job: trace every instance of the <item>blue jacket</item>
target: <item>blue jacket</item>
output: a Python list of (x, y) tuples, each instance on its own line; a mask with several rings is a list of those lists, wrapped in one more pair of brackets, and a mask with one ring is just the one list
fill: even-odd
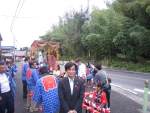
[(16, 68), (13, 66), (11, 66), (12, 72), (10, 73), (12, 76), (13, 78), (16, 74), (14, 73), (17, 72)]
[(28, 85), (28, 89), (34, 91), (34, 89), (36, 85), (36, 83), (39, 78), (39, 76), (37, 72), (36, 73), (36, 69), (30, 68), (28, 68), (26, 72), (26, 81)]
[(77, 65), (76, 74), (78, 77), (78, 71), (79, 65)]
[(17, 71), (15, 66), (11, 66), (13, 72), (17, 72)]
[(12, 77), (14, 77), (12, 68), (10, 67), (11, 68), (11, 72), (10, 72), (8, 67), (6, 67), (6, 72), (10, 73)]
[(7, 66), (6, 68), (6, 72), (9, 72), (9, 70)]
[(39, 71), (40, 68), (38, 68), (40, 67), (36, 68), (36, 71), (40, 79), (42, 76)]
[(26, 80), (26, 72), (29, 67), (29, 66), (28, 62), (25, 62), (22, 67), (22, 80)]
[(14, 89), (16, 86), (16, 85), (10, 73), (6, 72), (5, 71), (6, 76), (7, 76), (10, 83), (11, 91), (13, 97), (17, 96), (16, 95)]
[(47, 64), (45, 63), (43, 63), (43, 66), (47, 66)]

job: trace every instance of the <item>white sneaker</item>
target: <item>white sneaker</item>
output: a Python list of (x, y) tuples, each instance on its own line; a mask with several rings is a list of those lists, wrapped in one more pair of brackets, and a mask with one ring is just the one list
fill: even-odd
[(38, 111), (38, 108), (31, 109), (30, 107), (30, 112)]
[(110, 110), (110, 108), (107, 108), (107, 110)]
[(31, 107), (26, 107), (26, 110), (29, 110), (30, 108)]

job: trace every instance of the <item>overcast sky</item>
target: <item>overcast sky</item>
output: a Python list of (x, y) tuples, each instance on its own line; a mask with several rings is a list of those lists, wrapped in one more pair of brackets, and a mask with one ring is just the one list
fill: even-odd
[[(45, 34), (51, 28), (52, 24), (54, 24), (58, 23), (59, 16), (63, 16), (65, 12), (69, 10), (74, 8), (77, 10), (79, 10), (82, 4), (83, 9), (87, 7), (87, 1), (89, 0), (21, 0), (20, 5), (18, 9), (18, 13), (19, 11), (21, 6), (24, 1), (22, 8), (18, 17), (43, 17), (41, 18), (17, 18), (17, 19), (14, 24), (13, 31), (14, 34), (17, 40), (15, 46), (19, 49), (21, 45), (21, 47), (30, 46), (34, 40), (36, 40), (41, 36)], [(14, 17), (12, 16), (15, 16), (15, 13), (19, 0), (0, 0), (0, 32), (2, 36), (3, 40), (2, 42), (2, 46), (13, 46), (13, 36), (10, 30), (10, 27)], [(98, 7), (101, 9), (106, 9), (105, 0), (90, 0), (89, 4), (91, 9), (93, 5)]]

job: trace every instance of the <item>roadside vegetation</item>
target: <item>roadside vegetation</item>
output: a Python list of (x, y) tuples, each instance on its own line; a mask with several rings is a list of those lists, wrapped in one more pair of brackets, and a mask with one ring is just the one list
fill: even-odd
[[(106, 2), (108, 9), (104, 9), (102, 10), (96, 7), (93, 7), (93, 11), (88, 16), (88, 10), (84, 11), (82, 7), (78, 11), (73, 9), (69, 12), (66, 12), (63, 17), (59, 17), (59, 23), (55, 25), (44, 35), (39, 38), (43, 40), (59, 42), (61, 43), (60, 51), (61, 59), (67, 60), (71, 58), (72, 59), (79, 57), (89, 61), (96, 60), (100, 62), (104, 65), (106, 65), (110, 67), (126, 69), (127, 70), (139, 71), (146, 72), (150, 72), (150, 0), (116, 0), (112, 3)], [(104, 60), (108, 62), (104, 64), (102, 61)]]

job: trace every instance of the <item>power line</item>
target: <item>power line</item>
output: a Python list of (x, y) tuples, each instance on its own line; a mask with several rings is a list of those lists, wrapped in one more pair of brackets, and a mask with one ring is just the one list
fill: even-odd
[(11, 32), (15, 40), (19, 45), (21, 47), (22, 47), (18, 41), (15, 37), (14, 33), (13, 33), (11, 29)]
[[(34, 19), (38, 18), (36, 19), (41, 18), (56, 18), (60, 16), (55, 16), (57, 17), (16, 17), (19, 18), (36, 18)], [(0, 16), (4, 17), (8, 17), (9, 18), (10, 17), (11, 18), (16, 16), (3, 15), (0, 15)]]
[[(15, 20), (18, 9), (18, 8), (20, 4), (21, 0), (19, 0), (19, 2), (16, 9), (14, 19), (13, 17), (12, 23), (10, 27), (10, 29), (13, 35), (14, 39), (14, 63), (15, 61), (15, 41), (17, 41), (19, 43), (16, 38), (15, 37), (15, 36), (12, 30), (14, 21)], [(19, 44), (19, 45), (20, 45), (21, 44)]]
[(26, 0), (24, 0), (19, 11), (17, 17), (16, 15), (16, 19), (13, 24), (12, 28), (13, 28), (18, 17), (22, 8), (25, 1)]
[(20, 4), (21, 0), (19, 0), (19, 2), (16, 9), (15, 15), (12, 22), (10, 29), (12, 29), (12, 26), (16, 16), (18, 8)]
[[(20, 0), (17, 7), (15, 14), (15, 16), (12, 17), (14, 17), (13, 21), (11, 25), (11, 31), (13, 35), (15, 40), (19, 45), (21, 47), (22, 47), (16, 38), (13, 32), (12, 31), (13, 28), (18, 17), (22, 8), (25, 1), (26, 0), (23, 1), (18, 13), (16, 17), (16, 15), (18, 8), (21, 0)], [(6, 16), (8, 15), (3, 15)], [(16, 18), (16, 19), (15, 20), (15, 18)]]

